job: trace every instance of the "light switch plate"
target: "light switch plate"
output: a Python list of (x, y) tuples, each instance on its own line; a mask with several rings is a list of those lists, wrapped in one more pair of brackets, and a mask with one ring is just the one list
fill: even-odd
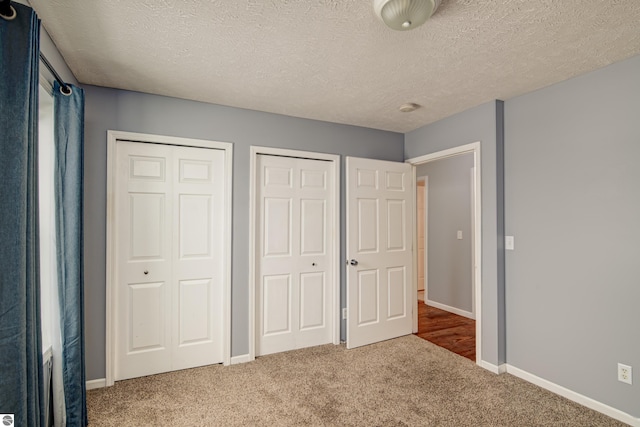
[(505, 236), (505, 249), (508, 250), (514, 250), (514, 236)]
[(462, 230), (458, 230), (457, 233), (457, 238), (458, 240), (462, 240), (463, 236)]

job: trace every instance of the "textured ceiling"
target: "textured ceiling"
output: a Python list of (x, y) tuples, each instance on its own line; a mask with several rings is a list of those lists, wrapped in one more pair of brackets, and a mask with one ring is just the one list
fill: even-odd
[[(444, 0), (434, 15), (423, 27), (403, 33), (388, 29), (375, 17), (371, 0), (29, 0), (80, 83), (145, 92), (269, 112), (401, 132), (406, 132), (493, 99), (508, 99), (640, 53), (640, 0)], [(424, 105), (413, 113), (400, 113), (397, 108), (408, 101)]]

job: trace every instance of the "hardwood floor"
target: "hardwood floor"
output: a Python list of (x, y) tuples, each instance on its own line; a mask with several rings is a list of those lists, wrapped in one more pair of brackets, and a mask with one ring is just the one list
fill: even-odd
[(461, 316), (436, 308), (427, 305), (422, 301), (418, 301), (418, 331), (417, 336), (469, 359), (475, 362), (476, 358), (475, 345), (475, 320)]

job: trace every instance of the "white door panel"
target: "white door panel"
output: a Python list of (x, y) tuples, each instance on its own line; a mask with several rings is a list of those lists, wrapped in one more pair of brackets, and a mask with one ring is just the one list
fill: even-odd
[(117, 243), (117, 299), (118, 315), (116, 319), (116, 350), (118, 357), (116, 368), (116, 379), (123, 379), (170, 370), (170, 338), (165, 331), (170, 330), (171, 292), (170, 202), (171, 194), (170, 189), (172, 177), (171, 170), (167, 170), (167, 163), (170, 159), (170, 148), (162, 146), (150, 151), (142, 144), (125, 143), (118, 146), (118, 161), (117, 202), (116, 211), (118, 228)]
[(288, 157), (259, 155), (257, 162), (257, 203), (258, 211), (257, 238), (257, 281), (258, 325), (257, 355), (262, 355), (328, 343), (333, 339), (329, 317), (331, 312), (332, 288), (326, 278), (331, 276), (333, 261), (327, 248), (329, 231), (327, 219), (332, 206), (330, 162)]
[(412, 331), (411, 293), (412, 289), (412, 225), (410, 220), (413, 207), (413, 189), (411, 165), (399, 163), (347, 157), (347, 250), (349, 260), (353, 260), (347, 268), (347, 347), (352, 348), (408, 334)]
[(223, 222), (222, 218), (224, 170), (224, 154), (223, 150), (200, 149), (188, 147), (173, 147), (173, 166), (177, 176), (173, 186), (173, 256), (172, 335), (173, 339), (172, 354), (172, 369), (176, 370), (222, 362), (222, 285), (223, 281), (222, 248)]
[(222, 276), (221, 252), (222, 216), (224, 157), (223, 151), (118, 141), (117, 145), (116, 212), (116, 302), (115, 379), (118, 380), (208, 364), (222, 362)]
[(324, 296), (326, 291), (325, 276), (325, 272), (314, 272), (310, 273), (305, 273), (300, 275), (300, 300), (299, 304), (300, 316), (300, 330), (308, 330), (325, 327), (325, 305)]

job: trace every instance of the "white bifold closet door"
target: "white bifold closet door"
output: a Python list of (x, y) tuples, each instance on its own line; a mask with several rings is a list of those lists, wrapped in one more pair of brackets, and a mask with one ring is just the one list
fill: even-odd
[(332, 185), (331, 162), (325, 161), (267, 155), (259, 155), (257, 161), (256, 187), (258, 214), (256, 255), (257, 265), (257, 354), (261, 355), (324, 344), (332, 342), (331, 316), (333, 259), (329, 246), (329, 234), (338, 232), (329, 228), (327, 218), (334, 208), (331, 193)]
[(222, 302), (224, 183), (224, 150), (117, 141), (117, 174), (115, 190), (116, 256), (116, 291), (115, 299), (117, 318), (115, 322), (115, 380), (119, 380), (215, 363), (223, 362)]

